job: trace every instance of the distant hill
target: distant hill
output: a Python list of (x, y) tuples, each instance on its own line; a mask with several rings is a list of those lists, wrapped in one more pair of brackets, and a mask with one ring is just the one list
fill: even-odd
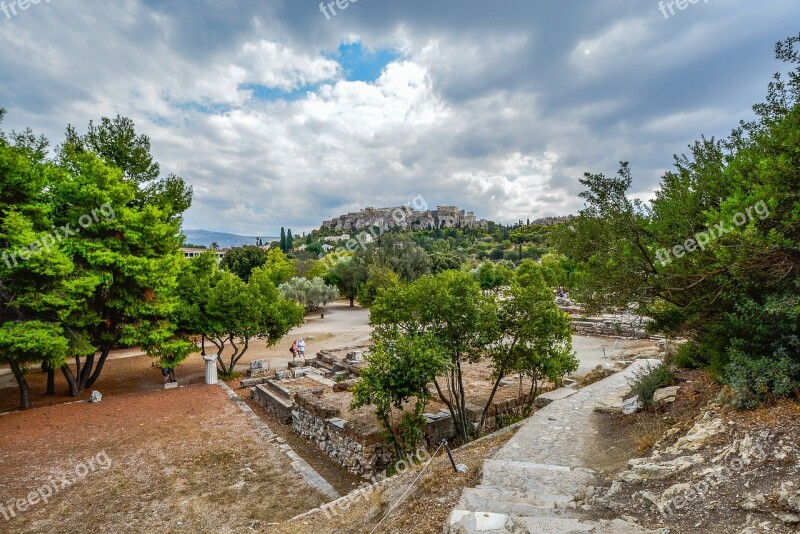
[[(256, 244), (256, 237), (246, 236), (220, 232), (214, 232), (203, 230), (182, 230), (186, 238), (186, 243), (194, 245), (205, 246), (207, 247), (216, 242), (219, 248), (229, 248)], [(279, 239), (278, 237), (260, 236), (262, 240), (265, 244)]]

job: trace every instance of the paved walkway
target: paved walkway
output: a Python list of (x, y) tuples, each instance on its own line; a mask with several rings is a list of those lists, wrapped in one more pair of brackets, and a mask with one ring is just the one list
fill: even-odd
[(490, 459), (484, 460), (482, 481), (476, 488), (465, 488), (458, 504), (451, 514), (445, 532), (462, 534), (471, 533), (559, 533), (590, 532), (600, 534), (630, 534), (646, 532), (637, 525), (621, 520), (592, 522), (582, 519), (574, 497), (595, 483), (595, 473), (585, 465), (585, 453), (597, 432), (592, 425), (592, 415), (599, 400), (619, 397), (630, 389), (628, 379), (647, 367), (659, 364), (659, 360), (637, 360), (625, 370), (577, 391), (568, 397), (553, 402), (530, 417), (515, 435)]

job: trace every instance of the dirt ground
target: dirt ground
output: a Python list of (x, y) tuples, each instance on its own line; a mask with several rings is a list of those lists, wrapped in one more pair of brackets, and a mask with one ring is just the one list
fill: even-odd
[[(310, 488), (291, 467), (289, 459), (255, 432), (247, 418), (218, 386), (195, 385), (183, 388), (106, 396), (99, 404), (71, 403), (0, 416), (0, 499), (7, 507), (0, 510), (0, 532), (245, 532), (266, 523), (284, 520), (326, 501), (325, 496)], [(46, 504), (41, 501), (48, 491), (40, 491), (49, 484), (51, 493)], [(13, 514), (8, 509), (10, 500), (23, 502), (14, 505)]]

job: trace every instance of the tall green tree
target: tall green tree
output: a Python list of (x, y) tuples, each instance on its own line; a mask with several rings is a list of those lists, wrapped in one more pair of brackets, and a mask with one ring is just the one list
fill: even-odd
[(367, 281), (367, 267), (359, 257), (347, 257), (339, 260), (333, 266), (323, 277), (327, 283), (334, 285), (338, 288), (342, 296), (348, 299), (351, 307), (354, 307), (354, 302), (362, 285)]
[(290, 228), (287, 232), (286, 239), (286, 249), (284, 252), (288, 253), (292, 251), (294, 248), (294, 238), (291, 230)]
[(119, 117), (113, 120), (102, 119), (100, 128), (90, 125), (89, 132), (81, 138), (70, 127), (65, 141), (58, 149), (58, 162), (64, 171), (51, 189), (54, 225), (81, 229), (64, 239), (63, 245), (78, 272), (97, 281), (92, 295), (84, 304), (82, 313), (71, 316), (78, 322), (72, 330), (85, 332), (92, 345), (99, 350), (99, 358), (89, 354), (82, 366), (77, 358), (77, 377), (72, 377), (69, 368), (63, 368), (73, 394), (93, 385), (99, 377), (111, 349), (124, 336), (130, 342), (136, 340), (138, 333), (165, 327), (176, 303), (175, 292), (181, 257), (179, 250), (182, 214), (191, 202), (191, 191), (180, 178), (171, 175), (160, 179), (149, 153), (149, 141), (132, 133), (133, 123)]
[(284, 227), (281, 227), (280, 236), (280, 250), (285, 253), (287, 252), (287, 247), (286, 232)]
[(565, 313), (560, 311), (554, 301), (552, 291), (539, 270), (532, 270), (510, 286), (498, 303), (499, 327), (497, 331), (498, 335), (489, 352), (493, 368), (494, 385), (484, 408), (478, 430), (481, 434), (497, 390), (502, 379), (513, 373), (527, 376), (531, 382), (526, 410), (530, 410), (543, 381), (557, 383), (565, 374), (576, 371), (579, 361), (571, 349), (572, 331), (570, 317)]
[[(758, 119), (741, 125), (722, 141), (702, 138), (691, 146), (690, 155), (675, 157), (675, 169), (665, 174), (654, 200), (648, 205), (626, 197), (633, 178), (629, 166), (624, 163), (616, 177), (588, 173), (582, 181), (587, 205), (558, 235), (559, 247), (578, 263), (579, 299), (595, 309), (635, 304), (641, 314), (654, 318), (653, 328), (691, 340), (680, 355), (683, 362), (710, 367), (715, 376), (735, 386), (734, 403), (748, 408), (774, 394), (784, 396), (800, 386), (800, 326), (798, 310), (798, 272), (800, 268), (800, 197), (800, 162), (798, 144), (800, 128), (800, 70), (796, 66), (785, 81), (779, 73), (770, 84), (766, 102), (754, 107)], [(795, 65), (800, 64), (799, 35), (776, 45), (777, 58)]]
[[(30, 365), (39, 364), (48, 374), (48, 394), (54, 393), (54, 371), (63, 365), (70, 349), (88, 351), (84, 338), (74, 337), (62, 327), (62, 322), (78, 309), (80, 301), (91, 289), (93, 281), (76, 274), (72, 263), (53, 234), (53, 220), (48, 193), (60, 170), (45, 159), (46, 140), (36, 138), (29, 132), (8, 139), (0, 130), (0, 250), (2, 254), (0, 265), (0, 361), (9, 365), (20, 389), (20, 406), (25, 409), (32, 407), (29, 388), (25, 376)], [(0, 108), (0, 120), (5, 111)]]
[[(288, 333), (290, 329), (302, 323), (304, 312), (303, 307), (284, 298), (271, 280), (267, 271), (262, 268), (256, 268), (247, 283), (228, 271), (222, 271), (216, 284), (212, 289), (208, 301), (208, 312), (210, 329), (205, 335), (217, 347), (218, 365), (223, 376), (228, 376), (233, 373), (238, 362), (248, 350), (251, 341), (255, 339), (264, 339), (268, 346), (272, 346)], [(227, 364), (223, 358), (223, 353), (227, 344), (231, 345), (233, 351)]]
[(437, 345), (449, 362), (445, 376), (436, 378), (434, 382), (439, 397), (447, 406), (453, 419), (457, 435), (464, 441), (468, 441), (473, 432), (466, 411), (468, 393), (464, 386), (462, 364), (482, 360), (498, 329), (496, 310), (491, 299), (486, 298), (471, 273), (457, 271), (446, 271), (436, 275), (427, 275), (413, 282), (388, 288), (376, 300), (371, 309), (371, 322), (379, 336), (386, 332), (397, 331), (403, 335), (413, 337), (428, 334), (437, 339)]
[(245, 282), (247, 282), (253, 270), (266, 264), (268, 260), (268, 251), (260, 247), (249, 245), (232, 248), (225, 253), (220, 263), (220, 268), (228, 270), (235, 274)]
[[(425, 420), (422, 414), (432, 395), (429, 385), (437, 375), (446, 371), (448, 361), (431, 335), (424, 335), (416, 337), (403, 336), (397, 331), (387, 330), (375, 337), (375, 344), (367, 358), (368, 365), (362, 370), (361, 379), (354, 387), (352, 407), (356, 409), (368, 405), (375, 405), (375, 413), (382, 426), (388, 442), (394, 447), (396, 456), (401, 457), (417, 448), (423, 438)], [(410, 411), (406, 405), (413, 400)]]

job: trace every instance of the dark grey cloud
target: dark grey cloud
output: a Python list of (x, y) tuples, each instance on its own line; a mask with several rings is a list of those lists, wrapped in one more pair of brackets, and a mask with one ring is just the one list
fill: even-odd
[[(41, 2), (7, 19), (0, 11), (0, 104), (9, 110), (3, 129), (34, 128), (58, 143), (68, 122), (82, 127), (104, 115), (127, 114), (152, 139), (154, 153), (165, 171), (178, 173), (195, 187), (195, 201), (186, 218), (187, 227), (274, 236), (280, 226), (309, 230), (326, 218), (363, 207), (399, 205), (420, 194), (431, 204), (457, 204), (482, 216), (505, 222), (578, 210), (579, 179), (585, 171), (614, 173), (621, 159), (633, 162), (636, 194), (650, 195), (675, 154), (701, 135), (725, 136), (740, 120), (751, 117), (750, 106), (762, 99), (771, 74), (782, 67), (773, 60), (773, 43), (798, 32), (800, 5), (790, 0), (703, 0), (665, 19), (657, 1), (594, 1), (358, 0), (329, 20), (319, 11), (319, 0), (76, 1)], [(399, 56), (371, 83), (349, 82), (335, 60), (339, 44), (358, 40), (369, 49), (395, 49)], [(257, 99), (245, 86), (309, 93), (289, 101)]]

